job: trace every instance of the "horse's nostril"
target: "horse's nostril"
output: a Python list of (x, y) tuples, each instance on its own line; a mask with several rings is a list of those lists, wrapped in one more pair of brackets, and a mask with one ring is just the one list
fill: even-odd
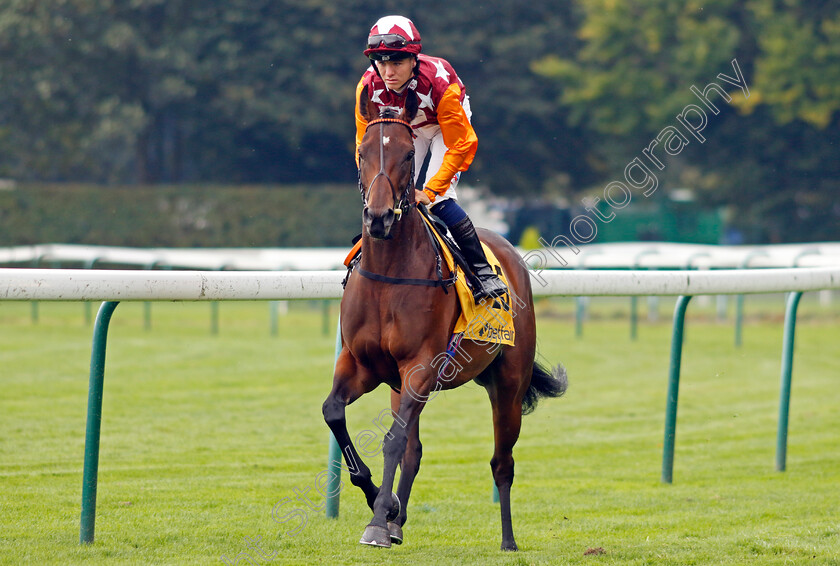
[(364, 223), (368, 230), (368, 233), (375, 238), (387, 238), (390, 229), (394, 222), (396, 216), (392, 208), (386, 209), (380, 213), (373, 212), (366, 207), (363, 212)]

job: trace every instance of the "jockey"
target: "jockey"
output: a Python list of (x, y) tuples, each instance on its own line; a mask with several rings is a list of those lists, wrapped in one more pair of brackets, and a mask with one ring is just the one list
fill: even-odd
[(477, 147), (477, 137), (470, 123), (471, 112), (464, 85), (446, 60), (421, 54), (421, 37), (411, 20), (401, 16), (387, 16), (379, 19), (371, 29), (364, 54), (373, 62), (359, 82), (356, 92), (356, 157), (358, 165), (358, 149), (367, 126), (358, 106), (361, 89), (367, 89), (370, 100), (376, 103), (381, 111), (390, 108), (398, 110), (408, 107), (418, 108), (411, 125), (414, 133), (416, 183), (428, 153), (429, 159), (423, 190), (415, 190), (416, 201), (430, 206), (433, 213), (444, 221), (476, 276), (477, 282), (473, 290), (475, 301), (504, 294), (508, 289), (489, 265), (471, 220), (457, 202), (455, 191), (460, 175), (472, 163)]

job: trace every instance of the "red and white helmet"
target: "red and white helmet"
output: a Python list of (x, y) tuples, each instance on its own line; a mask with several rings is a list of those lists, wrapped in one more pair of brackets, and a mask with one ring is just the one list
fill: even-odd
[(422, 47), (420, 34), (412, 21), (405, 17), (397, 15), (381, 17), (370, 30), (364, 55), (372, 59), (386, 59), (405, 57), (420, 54)]

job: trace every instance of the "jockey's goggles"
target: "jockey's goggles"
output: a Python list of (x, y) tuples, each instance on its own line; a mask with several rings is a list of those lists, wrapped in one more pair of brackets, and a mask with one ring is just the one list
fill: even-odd
[(400, 49), (404, 48), (410, 44), (418, 42), (409, 42), (404, 36), (397, 34), (375, 34), (368, 37), (368, 49), (374, 49), (380, 47), (380, 45), (390, 49)]

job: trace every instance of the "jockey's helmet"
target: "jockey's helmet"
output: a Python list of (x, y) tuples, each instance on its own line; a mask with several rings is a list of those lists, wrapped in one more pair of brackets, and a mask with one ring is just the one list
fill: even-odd
[(381, 17), (370, 30), (364, 55), (373, 60), (392, 60), (405, 58), (419, 54), (422, 48), (420, 34), (411, 20), (399, 15)]

